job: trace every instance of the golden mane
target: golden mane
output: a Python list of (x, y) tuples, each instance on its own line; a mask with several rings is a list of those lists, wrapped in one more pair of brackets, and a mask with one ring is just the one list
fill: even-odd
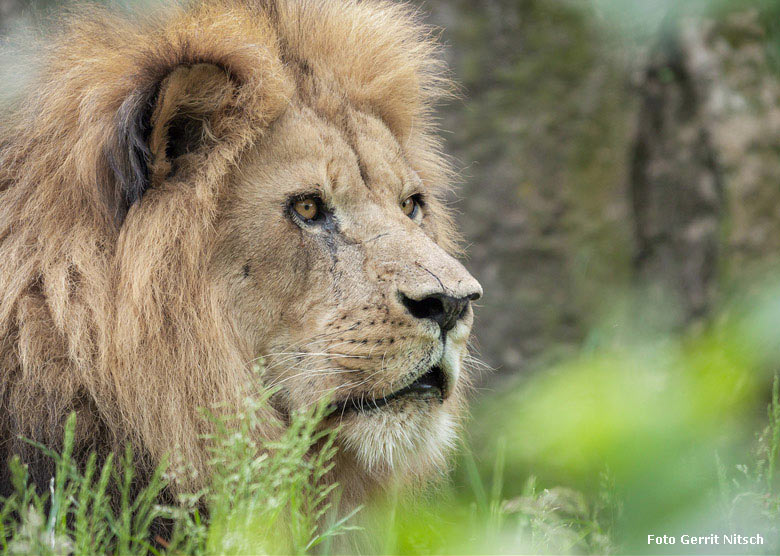
[[(78, 412), (77, 449), (111, 449), (129, 439), (152, 464), (174, 446), (199, 469), (207, 458), (200, 437), (207, 427), (197, 408), (238, 403), (252, 377), (243, 345), (223, 313), (223, 299), (202, 280), (215, 217), (227, 176), (250, 146), (259, 141), (310, 73), (333, 88), (334, 93), (380, 118), (398, 139), (419, 176), (432, 187), (447, 183), (447, 170), (434, 134), (431, 106), (447, 89), (431, 34), (409, 7), (385, 1), (280, 0), (276, 2), (207, 2), (169, 7), (145, 14), (117, 14), (93, 5), (71, 10), (63, 29), (42, 52), (42, 70), (25, 95), (22, 108), (3, 118), (0, 151), (0, 485), (11, 453), (22, 453), (30, 464), (39, 458), (16, 437), (20, 435), (57, 447), (67, 413)], [(173, 71), (206, 63), (221, 68), (223, 85), (214, 98), (195, 98), (187, 109), (197, 111), (199, 102), (218, 106), (208, 119), (209, 154), (195, 159), (186, 183), (165, 183), (165, 191), (147, 190), (149, 176), (166, 169), (157, 167), (148, 147), (151, 108)], [(50, 469), (40, 462), (30, 467), (34, 479), (46, 482)], [(142, 220), (131, 218), (143, 192), (146, 214)]]

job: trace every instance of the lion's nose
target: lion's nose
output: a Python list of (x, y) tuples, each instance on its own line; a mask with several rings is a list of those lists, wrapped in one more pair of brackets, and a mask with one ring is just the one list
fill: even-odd
[(437, 323), (444, 332), (451, 330), (466, 313), (471, 301), (481, 297), (478, 292), (465, 297), (455, 297), (442, 294), (434, 294), (419, 300), (414, 300), (399, 292), (403, 304), (414, 317), (421, 319), (430, 319)]

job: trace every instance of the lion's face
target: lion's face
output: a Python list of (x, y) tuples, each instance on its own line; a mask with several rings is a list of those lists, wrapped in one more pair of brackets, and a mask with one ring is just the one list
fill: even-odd
[(439, 200), (425, 187), (403, 155), (400, 145), (379, 119), (345, 107), (337, 125), (301, 104), (290, 107), (246, 158), (223, 199), (216, 237), (220, 238), (210, 273), (227, 287), (230, 312), (251, 353), (265, 358), (264, 384), (280, 388), (273, 402), (283, 414), (312, 404), (328, 394), (333, 402), (330, 419), (343, 425), (340, 440), (345, 451), (372, 472), (395, 469), (402, 463), (439, 463), (443, 448), (452, 441), (456, 414), (466, 381), (460, 369), (473, 319), (471, 301), (482, 295), (479, 283), (436, 242), (445, 225)]

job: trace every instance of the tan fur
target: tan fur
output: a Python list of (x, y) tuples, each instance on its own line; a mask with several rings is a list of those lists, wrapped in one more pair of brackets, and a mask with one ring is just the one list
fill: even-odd
[[(14, 438), (19, 434), (56, 446), (68, 411), (79, 413), (78, 448), (110, 450), (130, 439), (141, 459), (153, 464), (174, 448), (200, 472), (207, 465), (203, 435), (209, 429), (198, 408), (237, 407), (247, 391), (279, 384), (264, 434), (270, 437), (283, 427), (285, 415), (326, 395), (382, 396), (409, 382), (411, 375), (443, 356), (457, 375), (471, 324), (471, 313), (449, 334), (445, 350), (434, 327), (411, 316), (398, 301), (397, 290), (419, 298), (437, 292), (466, 297), (480, 288), (452, 257), (457, 239), (441, 199), (448, 186), (449, 170), (439, 151), (430, 109), (446, 87), (430, 35), (405, 6), (381, 1), (280, 0), (276, 2), (210, 2), (122, 16), (95, 7), (76, 10), (44, 53), (44, 67), (19, 110), (5, 118), (0, 164), (0, 466), (11, 452), (25, 452), (30, 462), (37, 458)], [(357, 498), (393, 474), (420, 475), (439, 465), (457, 419), (466, 378), (460, 377), (445, 404), (399, 401), (391, 409), (346, 417), (336, 475)], [(339, 230), (330, 234), (296, 225), (284, 207), (290, 195), (315, 191), (333, 208)], [(415, 223), (400, 212), (398, 203), (413, 192), (425, 195), (424, 214)], [(250, 367), (259, 355), (269, 362), (262, 384), (257, 384)], [(45, 482), (46, 466), (33, 473)]]

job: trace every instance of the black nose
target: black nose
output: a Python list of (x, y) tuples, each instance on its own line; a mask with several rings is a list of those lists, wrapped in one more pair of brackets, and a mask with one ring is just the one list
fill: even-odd
[(422, 319), (430, 319), (436, 322), (444, 332), (451, 330), (466, 313), (471, 299), (475, 296), (463, 297), (459, 298), (441, 294), (435, 294), (424, 298), (420, 300), (414, 300), (401, 293), (400, 295), (402, 302), (408, 310), (414, 317)]

